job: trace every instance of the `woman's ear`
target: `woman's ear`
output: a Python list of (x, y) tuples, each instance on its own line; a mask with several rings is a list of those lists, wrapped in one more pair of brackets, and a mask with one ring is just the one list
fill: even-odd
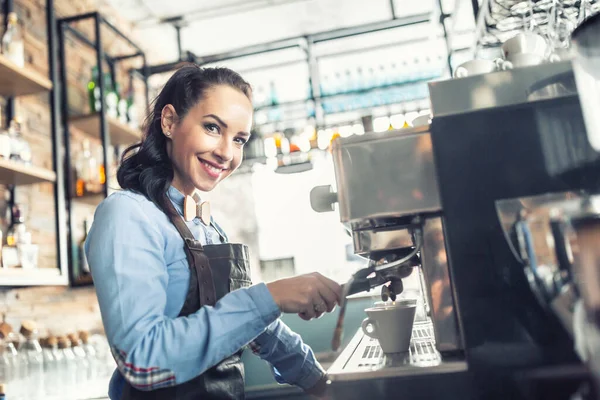
[(161, 112), (161, 125), (162, 131), (165, 136), (169, 137), (171, 136), (177, 121), (177, 114), (174, 108), (171, 104), (166, 104), (163, 108)]

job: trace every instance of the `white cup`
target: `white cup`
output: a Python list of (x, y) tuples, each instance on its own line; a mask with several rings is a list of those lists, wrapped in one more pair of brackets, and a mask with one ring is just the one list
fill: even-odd
[(405, 300), (397, 300), (393, 305), (379, 305), (365, 310), (368, 316), (362, 323), (362, 331), (368, 336), (378, 340), (381, 348), (384, 353), (402, 353), (407, 352), (409, 348), (416, 308), (416, 300), (407, 299)]
[(504, 42), (502, 46), (502, 50), (504, 58), (505, 59), (512, 62), (516, 66), (513, 60), (513, 56), (520, 54), (537, 55), (543, 60), (546, 56), (548, 49), (548, 43), (544, 37), (534, 33), (528, 32), (522, 32)]
[(496, 71), (496, 64), (492, 61), (489, 60), (475, 59), (466, 62), (457, 67), (454, 73), (454, 78), (461, 78), (469, 76), (488, 73)]
[(462, 78), (475, 75), (484, 74), (500, 70), (504, 70), (512, 68), (512, 64), (508, 62), (501, 59), (497, 59), (492, 61), (479, 59), (468, 61), (458, 66), (454, 72), (454, 78)]

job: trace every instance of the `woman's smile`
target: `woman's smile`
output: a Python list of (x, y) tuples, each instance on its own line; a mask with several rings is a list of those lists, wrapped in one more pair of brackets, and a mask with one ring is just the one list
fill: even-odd
[(203, 169), (207, 174), (210, 177), (214, 179), (219, 179), (221, 175), (227, 168), (218, 164), (211, 162), (210, 162), (199, 157), (198, 158)]

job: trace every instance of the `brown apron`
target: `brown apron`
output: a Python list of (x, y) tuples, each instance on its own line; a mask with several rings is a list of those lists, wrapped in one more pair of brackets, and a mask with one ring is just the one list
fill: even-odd
[[(199, 310), (202, 306), (213, 305), (222, 297), (231, 291), (251, 285), (248, 247), (241, 244), (223, 244), (202, 246), (200, 242), (196, 240), (184, 221), (176, 211), (170, 201), (166, 202), (171, 209), (171, 221), (177, 229), (184, 241), (185, 250), (190, 270), (190, 283), (185, 302), (178, 316), (187, 316)], [(244, 371), (241, 356), (243, 349), (240, 350), (190, 381), (170, 387), (149, 391), (141, 391), (134, 388), (126, 381), (124, 386), (122, 400), (189, 400), (212, 399), (219, 400), (244, 399)]]

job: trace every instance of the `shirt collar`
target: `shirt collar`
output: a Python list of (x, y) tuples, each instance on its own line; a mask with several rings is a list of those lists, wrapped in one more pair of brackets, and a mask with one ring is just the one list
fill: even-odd
[(182, 193), (177, 189), (173, 186), (170, 186), (167, 192), (168, 196), (175, 208), (178, 213), (179, 214), (183, 216), (183, 211), (184, 199), (185, 197), (183, 193)]

